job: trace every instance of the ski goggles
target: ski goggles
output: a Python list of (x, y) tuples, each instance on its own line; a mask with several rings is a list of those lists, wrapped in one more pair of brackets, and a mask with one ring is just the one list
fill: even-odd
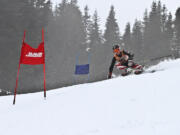
[(114, 53), (117, 53), (121, 50), (118, 48), (113, 50)]

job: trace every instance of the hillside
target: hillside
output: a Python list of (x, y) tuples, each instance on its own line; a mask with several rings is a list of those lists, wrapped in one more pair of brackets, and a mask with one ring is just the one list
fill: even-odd
[(177, 60), (165, 61), (151, 68), (159, 71), (152, 73), (148, 73), (140, 75), (133, 75), (125, 77), (120, 77), (100, 82), (90, 84), (86, 84), (63, 88), (50, 91), (47, 92), (47, 100), (43, 100), (43, 93), (26, 94), (22, 95), (17, 95), (17, 101), (15, 106), (12, 106), (13, 96), (0, 97), (0, 131), (1, 135), (180, 135), (180, 116), (179, 118), (180, 111), (179, 107), (180, 99), (180, 76), (180, 59)]

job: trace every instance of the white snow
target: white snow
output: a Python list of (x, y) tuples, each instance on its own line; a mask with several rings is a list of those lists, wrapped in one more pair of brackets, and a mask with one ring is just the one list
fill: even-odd
[(160, 70), (160, 71), (153, 73), (148, 73), (140, 75), (133, 75), (125, 77), (120, 77), (96, 83), (79, 85), (70, 87), (53, 90), (47, 92), (47, 100), (43, 100), (43, 93), (17, 95), (17, 101), (15, 106), (12, 106), (13, 96), (0, 97), (0, 134), (3, 135), (180, 135), (180, 109), (179, 105), (180, 101), (180, 90), (179, 86), (180, 80), (180, 59), (177, 60), (165, 61), (156, 66), (150, 68)]

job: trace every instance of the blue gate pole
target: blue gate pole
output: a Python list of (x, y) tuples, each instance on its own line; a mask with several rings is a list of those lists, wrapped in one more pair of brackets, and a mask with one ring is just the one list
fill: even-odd
[[(75, 68), (75, 72), (76, 72), (76, 67), (78, 65), (79, 57), (79, 53), (77, 53), (76, 58)], [(75, 74), (74, 72), (74, 76), (75, 86), (77, 84), (76, 77), (76, 73)]]
[(88, 81), (89, 83), (90, 77), (90, 52), (88, 50), (88, 60), (89, 68)]

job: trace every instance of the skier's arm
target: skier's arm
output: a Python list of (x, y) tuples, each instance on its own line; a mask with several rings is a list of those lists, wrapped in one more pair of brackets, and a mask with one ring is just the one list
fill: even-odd
[(123, 51), (124, 54), (130, 56), (130, 53), (125, 51)]
[(109, 73), (108, 78), (111, 78), (114, 66), (116, 61), (115, 57), (113, 57), (111, 64), (109, 68)]
[(129, 56), (129, 60), (132, 60), (134, 56), (135, 55), (128, 52), (124, 51), (123, 52), (124, 54)]

